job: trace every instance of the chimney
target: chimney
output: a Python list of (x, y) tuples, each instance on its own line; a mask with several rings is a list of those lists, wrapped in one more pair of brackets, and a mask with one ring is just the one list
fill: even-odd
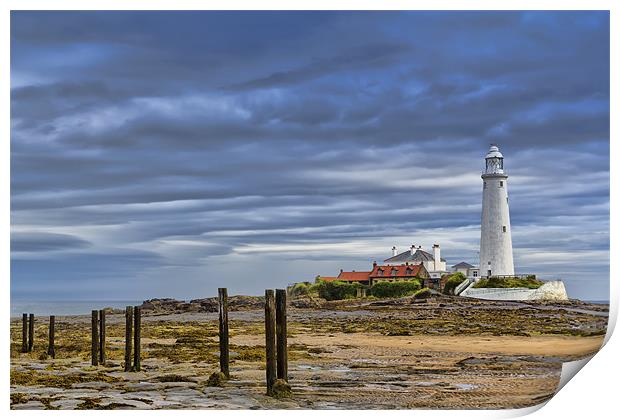
[(373, 261), (373, 268), (377, 266), (377, 262), (375, 261)]
[(397, 248), (398, 247), (394, 246), (392, 248), (392, 256), (396, 256), (397, 254)]
[(440, 266), (441, 261), (440, 254), (440, 247), (438, 244), (434, 244), (433, 247), (434, 263), (434, 267), (435, 271), (438, 271)]
[(341, 273), (343, 273), (343, 269), (341, 267), (340, 272)]
[(413, 256), (415, 254), (416, 250), (416, 249), (415, 245), (411, 245), (411, 256)]

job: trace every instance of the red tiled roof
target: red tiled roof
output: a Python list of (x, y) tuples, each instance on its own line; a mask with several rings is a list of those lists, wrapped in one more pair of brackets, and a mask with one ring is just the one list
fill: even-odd
[(369, 276), (370, 278), (395, 277), (414, 277), (418, 275), (423, 264), (413, 265), (409, 265), (388, 266), (390, 265), (382, 266), (378, 265), (374, 267), (372, 271)]
[(361, 271), (357, 272), (356, 271), (350, 272), (343, 272), (345, 271), (341, 272), (337, 278), (338, 281), (368, 281), (370, 272)]

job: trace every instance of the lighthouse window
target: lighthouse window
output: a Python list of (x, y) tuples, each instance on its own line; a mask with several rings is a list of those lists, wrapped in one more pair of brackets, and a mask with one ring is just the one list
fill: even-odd
[(485, 180), (483, 183), (483, 188), (486, 188), (487, 184)]
[(503, 187), (503, 181), (500, 181), (499, 184), (500, 188)]
[(502, 229), (502, 230), (505, 234), (506, 230), (506, 226), (503, 226)]

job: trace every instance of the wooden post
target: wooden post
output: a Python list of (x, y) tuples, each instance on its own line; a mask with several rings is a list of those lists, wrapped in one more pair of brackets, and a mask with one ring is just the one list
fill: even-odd
[(22, 317), (22, 353), (27, 353), (28, 351), (28, 314), (23, 312)]
[(134, 309), (134, 362), (133, 371), (138, 372), (141, 370), (141, 362), (140, 358), (141, 354), (141, 342), (140, 344), (141, 336), (141, 309), (139, 306), (135, 306)]
[(132, 363), (132, 325), (133, 319), (131, 306), (127, 306), (125, 312), (126, 323), (125, 340), (125, 371), (127, 372), (131, 371)]
[(98, 332), (98, 310), (92, 310), (91, 315), (91, 366), (97, 366), (98, 364), (99, 335)]
[(49, 320), (49, 335), (48, 333), (49, 343), (47, 353), (47, 354), (53, 358), (55, 358), (55, 342), (54, 344), (55, 338), (55, 317), (54, 315), (50, 315)]
[(34, 314), (30, 313), (29, 316), (28, 337), (28, 352), (32, 352), (32, 351), (34, 347)]
[(271, 396), (273, 386), (276, 380), (276, 339), (275, 316), (275, 298), (273, 290), (265, 290), (265, 326), (266, 348), (266, 382), (267, 394)]
[(103, 365), (106, 361), (105, 353), (106, 333), (105, 309), (101, 309), (99, 312), (99, 362)]
[(282, 379), (288, 382), (288, 374), (287, 335), (287, 297), (286, 290), (282, 289), (276, 289), (276, 324), (277, 346), (277, 378)]
[(229, 368), (229, 340), (228, 317), (227, 292), (227, 288), (219, 288), (218, 291), (219, 313), (219, 339), (220, 361), (220, 371), (228, 378), (230, 377)]

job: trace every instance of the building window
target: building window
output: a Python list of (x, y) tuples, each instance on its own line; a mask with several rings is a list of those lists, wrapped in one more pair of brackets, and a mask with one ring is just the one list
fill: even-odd
[(506, 226), (502, 226), (502, 229), (503, 233), (506, 233), (507, 229), (506, 230)]
[(473, 277), (477, 277), (478, 276), (478, 272), (477, 271), (473, 271)]
[(503, 181), (501, 181), (500, 180), (499, 185), (500, 188), (503, 187)]

